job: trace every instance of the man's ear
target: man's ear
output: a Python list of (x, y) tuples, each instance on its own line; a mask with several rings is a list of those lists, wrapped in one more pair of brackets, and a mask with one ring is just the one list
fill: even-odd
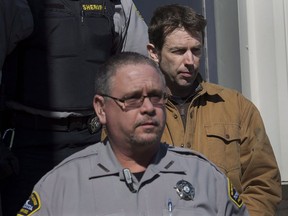
[(150, 58), (156, 62), (157, 63), (159, 63), (159, 57), (156, 49), (154, 45), (150, 43), (147, 45), (147, 47), (148, 53)]
[(106, 114), (104, 110), (104, 99), (103, 97), (99, 95), (95, 95), (93, 101), (93, 105), (95, 112), (97, 115), (101, 124), (104, 125), (106, 124)]

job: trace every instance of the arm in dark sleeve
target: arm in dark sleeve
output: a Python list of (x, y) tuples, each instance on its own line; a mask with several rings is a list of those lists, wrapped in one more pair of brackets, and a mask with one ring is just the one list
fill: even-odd
[(257, 108), (249, 101), (243, 99), (242, 103), (244, 112), (240, 119), (242, 119), (241, 128), (244, 139), (241, 144), (241, 154), (242, 176), (241, 181), (243, 192), (241, 196), (248, 209), (250, 214), (256, 216), (265, 215), (269, 216), (275, 215), (277, 205), (281, 200), (281, 180), (280, 173), (275, 156), (274, 157), (273, 149), (266, 133), (263, 121)]
[(28, 4), (26, 0), (0, 0), (0, 68), (2, 69), (3, 64), (6, 56), (14, 49), (17, 43), (25, 38), (30, 35), (33, 29), (33, 18)]

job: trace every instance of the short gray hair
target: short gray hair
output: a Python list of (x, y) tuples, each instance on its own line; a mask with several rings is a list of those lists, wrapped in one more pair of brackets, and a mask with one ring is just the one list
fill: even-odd
[(155, 69), (161, 78), (161, 81), (162, 79), (164, 85), (166, 85), (164, 76), (156, 63), (151, 59), (145, 56), (135, 52), (123, 52), (113, 56), (100, 67), (97, 74), (96, 73), (95, 88), (95, 93), (100, 95), (103, 94), (110, 94), (111, 90), (111, 81), (119, 69), (120, 68), (126, 65), (131, 65), (144, 64), (149, 65)]

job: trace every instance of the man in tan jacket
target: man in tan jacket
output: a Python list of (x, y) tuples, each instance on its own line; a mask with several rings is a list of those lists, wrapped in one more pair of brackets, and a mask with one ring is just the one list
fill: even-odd
[(250, 214), (254, 216), (275, 215), (276, 208), (281, 199), (281, 183), (280, 174), (273, 151), (265, 130), (261, 116), (255, 105), (238, 92), (204, 81), (198, 72), (203, 45), (203, 38), (206, 21), (203, 16), (196, 14), (192, 8), (178, 5), (168, 5), (156, 9), (150, 23), (148, 32), (150, 42), (147, 47), (151, 58), (157, 62), (165, 76), (170, 95), (166, 106), (167, 116), (167, 121), (162, 140), (171, 144), (196, 150), (202, 153), (218, 166), (231, 180), (247, 206)]

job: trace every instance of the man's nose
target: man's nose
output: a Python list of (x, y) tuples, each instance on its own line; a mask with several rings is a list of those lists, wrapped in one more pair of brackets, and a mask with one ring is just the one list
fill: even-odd
[(194, 63), (194, 57), (193, 53), (189, 50), (185, 53), (184, 57), (185, 59), (184, 60), (184, 64), (189, 65), (193, 65)]
[(149, 97), (147, 97), (147, 96), (143, 98), (143, 102), (141, 108), (141, 109), (146, 111), (149, 112), (154, 111), (155, 109), (155, 107), (151, 101)]

